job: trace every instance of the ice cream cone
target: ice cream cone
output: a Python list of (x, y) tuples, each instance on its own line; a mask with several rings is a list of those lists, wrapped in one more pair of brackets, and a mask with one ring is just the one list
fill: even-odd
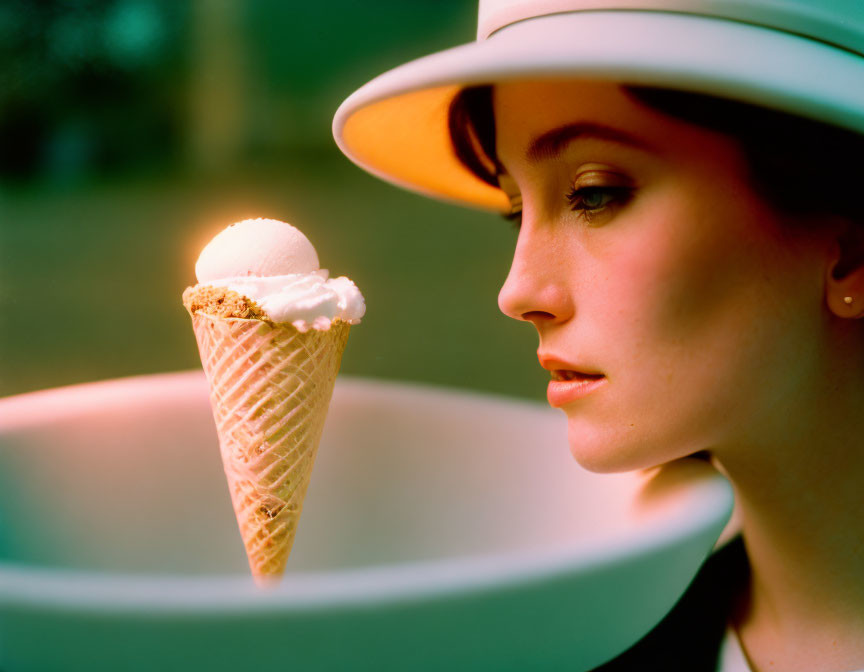
[(253, 576), (258, 584), (266, 584), (278, 579), (283, 572), (292, 546), (334, 385), (350, 327), (348, 323), (336, 319), (327, 330), (310, 329), (303, 333), (289, 323), (274, 323), (264, 320), (219, 317), (195, 310), (192, 320), (204, 370), (210, 386), (210, 398), (231, 498)]

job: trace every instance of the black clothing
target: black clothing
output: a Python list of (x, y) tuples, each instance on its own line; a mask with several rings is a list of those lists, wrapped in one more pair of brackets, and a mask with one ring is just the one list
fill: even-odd
[(594, 672), (716, 672), (720, 650), (730, 618), (736, 605), (736, 597), (749, 578), (749, 565), (742, 537), (739, 535), (709, 557), (679, 601), (661, 622), (640, 641), (611, 661), (595, 669)]

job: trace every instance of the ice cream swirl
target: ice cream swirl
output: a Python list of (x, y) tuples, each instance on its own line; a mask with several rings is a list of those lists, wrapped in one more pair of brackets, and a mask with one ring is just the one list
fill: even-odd
[(290, 322), (299, 330), (304, 332), (311, 328), (328, 329), (332, 321), (339, 319), (352, 324), (358, 324), (365, 313), (365, 301), (359, 290), (351, 280), (344, 276), (330, 279), (327, 269), (320, 269), (311, 273), (286, 274), (266, 277), (254, 276), (241, 276), (210, 280), (203, 284), (215, 287), (223, 287), (250, 298), (275, 322)]

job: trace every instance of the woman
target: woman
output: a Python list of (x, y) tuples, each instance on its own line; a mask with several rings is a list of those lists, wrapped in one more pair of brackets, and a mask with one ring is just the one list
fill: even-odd
[[(735, 645), (747, 656), (739, 669), (833, 671), (864, 669), (864, 500), (864, 319), (864, 215), (859, 188), (864, 176), (864, 3), (680, 1), (615, 2), (510, 2), (481, 2), (481, 42), (411, 63), (368, 84), (341, 107), (334, 125), (338, 143), (354, 161), (389, 180), (429, 194), (507, 213), (520, 222), (513, 264), (498, 300), (502, 311), (537, 328), (540, 364), (550, 370), (549, 402), (566, 413), (571, 450), (581, 465), (596, 471), (638, 470), (696, 453), (709, 455), (734, 484), (744, 540), (713, 557), (680, 604), (645, 640), (602, 669), (732, 669)], [(728, 636), (685, 645), (701, 615), (713, 610)]]

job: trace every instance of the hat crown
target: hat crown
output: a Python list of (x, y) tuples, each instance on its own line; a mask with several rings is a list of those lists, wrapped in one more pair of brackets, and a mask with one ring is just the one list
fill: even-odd
[(864, 55), (864, 0), (479, 0), (478, 25), (478, 40), (485, 40), (497, 31), (524, 20), (559, 13), (583, 11), (642, 11), (684, 13), (718, 18), (758, 25), (804, 36), (833, 44)]

